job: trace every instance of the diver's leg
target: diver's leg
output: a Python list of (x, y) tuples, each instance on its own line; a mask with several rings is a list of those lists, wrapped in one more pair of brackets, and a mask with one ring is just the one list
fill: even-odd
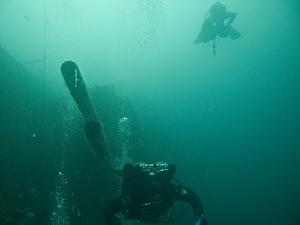
[(233, 40), (234, 40), (238, 39), (241, 35), (241, 33), (231, 26), (230, 26), (228, 30), (229, 34), (229, 37)]

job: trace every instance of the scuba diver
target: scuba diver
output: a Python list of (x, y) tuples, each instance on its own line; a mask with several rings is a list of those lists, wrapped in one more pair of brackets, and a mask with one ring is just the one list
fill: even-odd
[(162, 162), (148, 164), (144, 163), (137, 163), (135, 164), (127, 163), (121, 171), (116, 172), (123, 177), (121, 195), (108, 203), (104, 210), (104, 220), (107, 225), (121, 225), (121, 220), (117, 215), (121, 214), (126, 219), (132, 219), (146, 223), (172, 222), (180, 218), (165, 220), (171, 216), (170, 212), (176, 200), (188, 203), (189, 205), (180, 217), (184, 214), (188, 208), (192, 207), (195, 220), (195, 225), (207, 225), (208, 223), (203, 208), (202, 204), (199, 198), (193, 190), (180, 184), (174, 177), (176, 169), (175, 165)]
[(231, 26), (237, 15), (236, 13), (231, 12), (227, 11), (226, 7), (220, 2), (216, 2), (211, 7), (202, 25), (201, 30), (196, 40), (195, 39), (195, 44), (212, 42), (213, 53), (215, 56), (216, 52), (216, 41), (218, 37), (225, 38), (229, 37), (230, 39), (234, 40), (238, 39), (241, 35), (241, 33)]
[[(164, 221), (169, 218), (169, 223), (184, 215), (182, 214), (170, 220), (170, 211), (176, 200), (188, 203), (193, 210), (195, 221), (195, 225), (208, 225), (201, 201), (195, 192), (191, 189), (180, 184), (174, 177), (176, 170), (175, 165), (162, 162), (152, 163), (153, 164), (139, 163), (134, 164), (128, 163), (120, 170), (113, 169), (113, 164), (112, 155), (108, 146), (102, 123), (99, 119), (89, 97), (83, 77), (77, 64), (72, 61), (65, 61), (61, 67), (61, 71), (66, 84), (85, 121), (84, 131), (87, 139), (93, 151), (100, 160), (104, 171), (111, 172), (115, 175), (122, 176), (123, 180), (122, 186), (121, 195), (107, 204), (104, 210), (104, 220), (107, 225), (120, 225), (121, 221), (117, 215), (121, 214), (127, 219), (133, 219), (147, 223), (154, 223)], [(109, 179), (111, 189), (117, 189), (117, 185), (114, 181)]]

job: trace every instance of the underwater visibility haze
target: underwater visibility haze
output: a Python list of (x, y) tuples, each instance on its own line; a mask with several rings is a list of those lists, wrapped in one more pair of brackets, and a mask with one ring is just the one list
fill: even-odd
[[(176, 179), (194, 190), (201, 198), (209, 225), (300, 225), (300, 2), (296, 0), (225, 0), (220, 2), (227, 8), (226, 22), (218, 21), (210, 9), (216, 1), (205, 0), (0, 0), (0, 225), (104, 225), (103, 212), (105, 204), (119, 194), (121, 179), (107, 171), (107, 165), (97, 158), (95, 150), (99, 143), (93, 141), (95, 129), (101, 137), (103, 124), (103, 136), (107, 149), (100, 154), (114, 169), (121, 169), (127, 162), (167, 162), (176, 164)], [(170, 213), (175, 225), (195, 224), (190, 208), (185, 214), (185, 204), (177, 203)], [(68, 85), (68, 78), (62, 76), (68, 74), (62, 64), (70, 59), (76, 63), (74, 79), (69, 82), (83, 89), (81, 94), (74, 93)], [(86, 125), (89, 120), (101, 120), (101, 128), (94, 124)], [(138, 222), (122, 220), (122, 224), (135, 224)]]

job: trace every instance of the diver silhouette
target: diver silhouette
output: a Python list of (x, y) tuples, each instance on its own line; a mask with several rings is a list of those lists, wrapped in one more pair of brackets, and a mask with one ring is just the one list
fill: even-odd
[(121, 195), (108, 203), (104, 211), (104, 219), (107, 225), (121, 225), (121, 220), (117, 216), (117, 214), (122, 214), (125, 219), (132, 219), (146, 223), (169, 222), (173, 222), (180, 217), (175, 218), (168, 219), (168, 214), (175, 201), (182, 201), (188, 203), (193, 210), (195, 221), (194, 225), (206, 225), (208, 224), (201, 201), (195, 192), (189, 188), (181, 185), (178, 181), (174, 180), (174, 175), (176, 170), (175, 165), (162, 162), (157, 162), (148, 164), (144, 163), (137, 163), (135, 164), (127, 163), (122, 170), (117, 174), (122, 174), (123, 180)]
[(229, 12), (224, 5), (220, 2), (217, 2), (212, 5), (210, 9), (206, 15), (206, 17), (202, 25), (201, 30), (195, 41), (195, 44), (202, 43), (206, 43), (210, 42), (212, 43), (213, 53), (215, 56), (216, 52), (216, 41), (218, 37), (223, 38), (228, 38), (228, 37), (233, 40), (234, 40), (238, 39), (241, 35), (241, 33), (234, 28), (231, 25), (235, 19), (237, 15), (237, 14), (233, 12)]

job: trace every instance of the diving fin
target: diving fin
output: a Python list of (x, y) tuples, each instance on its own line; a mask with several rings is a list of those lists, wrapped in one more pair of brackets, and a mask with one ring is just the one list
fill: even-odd
[(229, 32), (229, 37), (233, 40), (235, 40), (239, 38), (240, 36), (241, 38), (241, 33), (231, 26), (230, 25)]

